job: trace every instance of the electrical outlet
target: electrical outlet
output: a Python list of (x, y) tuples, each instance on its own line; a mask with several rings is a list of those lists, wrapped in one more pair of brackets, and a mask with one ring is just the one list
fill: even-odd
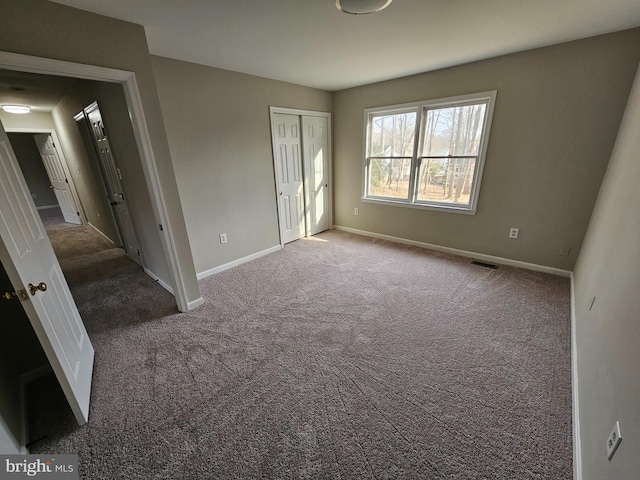
[(33, 193), (35, 194), (32, 194), (32, 198), (35, 199), (37, 199), (37, 194)]
[(516, 239), (518, 238), (519, 232), (519, 228), (512, 227), (509, 232), (509, 238)]
[(223, 244), (227, 243), (227, 237), (226, 233), (222, 233), (224, 234), (220, 234), (219, 237), (220, 243)]
[(359, 208), (355, 207), (357, 208), (354, 208), (354, 215), (357, 215), (355, 216), (359, 215)]
[(564, 256), (565, 257), (569, 256), (570, 251), (571, 247), (566, 245), (562, 245), (564, 246), (561, 246), (559, 253), (560, 256)]
[(607, 457), (610, 462), (616, 451), (622, 440), (622, 438), (620, 430), (619, 421), (617, 421), (612, 431), (609, 435), (607, 439), (606, 444)]

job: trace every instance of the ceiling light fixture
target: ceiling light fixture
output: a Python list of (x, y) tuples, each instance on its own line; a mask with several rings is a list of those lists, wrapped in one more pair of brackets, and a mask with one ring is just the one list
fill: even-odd
[(31, 107), (30, 106), (22, 105), (2, 105), (1, 108), (6, 112), (16, 114), (26, 114), (30, 113), (31, 109)]
[(378, 12), (389, 6), (392, 0), (336, 0), (336, 6), (339, 11), (346, 13), (356, 15), (370, 14), (371, 13)]

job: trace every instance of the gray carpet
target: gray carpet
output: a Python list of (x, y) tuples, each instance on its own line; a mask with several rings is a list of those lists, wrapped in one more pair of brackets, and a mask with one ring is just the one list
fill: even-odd
[(572, 478), (569, 280), (508, 267), (492, 270), (470, 264), (466, 259), (334, 231), (287, 245), (286, 249), (200, 281), (206, 304), (192, 313), (177, 314), (172, 297), (116, 249), (85, 226), (51, 231), (53, 240), (96, 351), (90, 422), (85, 427), (75, 427), (69, 408), (36, 405), (32, 436), (47, 437), (33, 445), (32, 452), (79, 453), (82, 478), (103, 479), (568, 479)]

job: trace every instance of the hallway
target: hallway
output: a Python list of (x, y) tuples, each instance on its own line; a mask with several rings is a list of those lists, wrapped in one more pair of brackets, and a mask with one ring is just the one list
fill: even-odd
[[(117, 247), (90, 226), (65, 223), (59, 208), (38, 211), (93, 345), (104, 342), (104, 336), (136, 319), (140, 322), (176, 313), (174, 298), (145, 273), (142, 269), (127, 257), (123, 249)], [(29, 384), (27, 393), (28, 403), (28, 441), (33, 452), (37, 451), (40, 441), (53, 442), (79, 429), (75, 419), (55, 377), (52, 373)], [(94, 377), (104, 361), (100, 351), (96, 351)], [(130, 313), (125, 321), (122, 314), (124, 304)]]

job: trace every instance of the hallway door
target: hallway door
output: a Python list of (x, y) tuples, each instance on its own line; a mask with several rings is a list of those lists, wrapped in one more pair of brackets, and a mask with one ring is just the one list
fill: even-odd
[(70, 189), (70, 185), (65, 173), (61, 160), (51, 134), (35, 134), (33, 137), (35, 141), (46, 170), (50, 183), (62, 212), (65, 222), (76, 224), (82, 224), (79, 210)]
[(114, 158), (102, 117), (96, 101), (84, 109), (84, 115), (88, 122), (90, 133), (93, 139), (109, 196), (109, 200), (113, 210), (119, 232), (123, 240), (126, 253), (131, 259), (144, 268), (139, 244), (136, 233), (131, 220), (121, 180), (122, 176)]
[(0, 259), (16, 292), (8, 292), (0, 301), (20, 301), (43, 348), (79, 424), (85, 424), (88, 419), (94, 351), (66, 281), (43, 226), (8, 138), (0, 122)]

